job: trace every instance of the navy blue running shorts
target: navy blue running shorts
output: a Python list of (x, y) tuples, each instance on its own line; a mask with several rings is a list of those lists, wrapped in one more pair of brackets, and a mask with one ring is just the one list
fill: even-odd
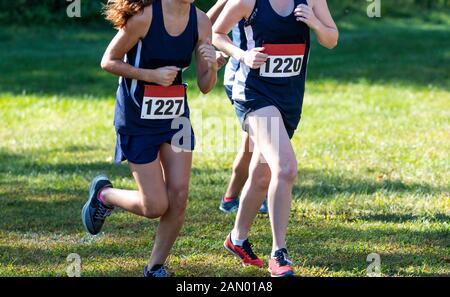
[[(252, 108), (244, 108), (242, 105), (238, 104), (234, 104), (237, 117), (243, 130), (248, 133), (248, 128), (245, 122), (246, 118), (248, 114), (262, 108), (270, 106), (274, 106), (273, 105), (267, 102), (266, 102), (261, 101), (259, 105), (255, 104)], [(287, 134), (291, 140), (295, 133), (295, 129), (290, 129), (286, 127), (286, 123), (284, 123), (286, 128)]]
[[(118, 133), (117, 134), (114, 163), (120, 163), (126, 160), (134, 164), (147, 164), (156, 161), (161, 145), (165, 143), (171, 144), (173, 135), (168, 135), (164, 136), (158, 135), (126, 135)], [(183, 139), (181, 139), (180, 143), (175, 146), (186, 151), (193, 151), (195, 147), (195, 136), (192, 131), (191, 136), (190, 143), (183, 143)]]

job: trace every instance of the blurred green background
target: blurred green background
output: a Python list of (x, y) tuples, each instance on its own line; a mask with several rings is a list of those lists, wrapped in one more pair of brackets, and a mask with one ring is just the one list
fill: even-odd
[[(0, 0), (0, 23), (7, 24), (28, 24), (36, 25), (62, 23), (67, 23), (67, 18), (65, 12), (68, 2), (64, 0), (17, 0), (13, 1), (7, 0)], [(383, 16), (396, 17), (414, 17), (421, 16), (425, 18), (429, 17), (429, 14), (436, 10), (449, 9), (450, 5), (450, 0), (381, 0)], [(366, 0), (330, 0), (328, 3), (333, 12), (334, 16), (339, 19), (364, 12), (368, 3)], [(85, 24), (88, 22), (101, 23), (100, 13), (102, 6), (106, 1), (92, 0), (81, 0), (82, 8), (82, 20), (73, 19), (73, 22), (81, 22)], [(212, 4), (214, 0), (196, 0), (196, 5), (200, 8), (206, 11)]]

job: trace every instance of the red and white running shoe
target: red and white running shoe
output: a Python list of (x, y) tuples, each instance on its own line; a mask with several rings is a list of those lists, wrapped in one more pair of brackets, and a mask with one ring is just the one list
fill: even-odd
[(280, 249), (275, 252), (275, 256), (270, 259), (269, 262), (269, 267), (268, 269), (271, 274), (272, 277), (290, 277), (295, 275), (291, 266), (293, 262), (289, 259), (287, 251), (285, 248), (281, 248), (283, 249)]
[(234, 245), (231, 240), (231, 234), (229, 234), (226, 239), (224, 243), (224, 246), (226, 250), (227, 250), (234, 255), (242, 260), (242, 264), (245, 266), (255, 266), (261, 268), (263, 265), (263, 261), (256, 256), (253, 251), (251, 245), (248, 240), (248, 239), (244, 241), (242, 246)]

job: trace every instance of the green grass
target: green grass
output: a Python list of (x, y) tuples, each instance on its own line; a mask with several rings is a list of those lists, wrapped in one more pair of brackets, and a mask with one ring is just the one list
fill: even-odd
[[(380, 253), (383, 276), (409, 276), (450, 275), (450, 147), (449, 140), (450, 80), (449, 76), (450, 48), (448, 23), (436, 24), (416, 20), (402, 21), (383, 19), (359, 24), (343, 22), (339, 48), (333, 51), (322, 50), (315, 44), (312, 53), (302, 122), (293, 141), (299, 162), (299, 176), (295, 186), (293, 208), (289, 227), (288, 244), (299, 276), (365, 276), (368, 264), (365, 259), (369, 253)], [(91, 178), (101, 171), (108, 174), (117, 186), (131, 189), (135, 186), (126, 165), (111, 165), (115, 138), (112, 124), (116, 79), (98, 69), (99, 59), (114, 31), (100, 28), (66, 28), (56, 29), (2, 27), (0, 34), (0, 276), (64, 276), (67, 265), (66, 258), (71, 252), (81, 255), (84, 276), (139, 276), (149, 254), (157, 223), (122, 212), (115, 213), (108, 221), (103, 233), (95, 238), (85, 235), (79, 215)], [(218, 200), (223, 193), (229, 177), (234, 154), (203, 150), (195, 153), (189, 203), (186, 223), (168, 261), (170, 271), (176, 276), (267, 276), (267, 271), (243, 267), (222, 249), (222, 243), (234, 220), (234, 215), (225, 215), (218, 211)], [(219, 86), (212, 94), (203, 97), (193, 86), (192, 69), (187, 78), (191, 82), (190, 103), (195, 115), (224, 122), (228, 118), (237, 125), (233, 111)], [(267, 216), (259, 216), (251, 232), (256, 252), (266, 258), (271, 248), (270, 228)], [(197, 134), (203, 134), (198, 147), (203, 148), (216, 136), (217, 127), (207, 126), (202, 130), (196, 123)]]

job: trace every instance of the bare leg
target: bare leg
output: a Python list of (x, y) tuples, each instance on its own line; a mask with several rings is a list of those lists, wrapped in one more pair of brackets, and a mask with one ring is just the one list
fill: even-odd
[(164, 264), (175, 241), (178, 236), (185, 219), (185, 212), (187, 204), (192, 161), (192, 152), (174, 152), (170, 144), (162, 144), (160, 152), (161, 162), (163, 167), (168, 196), (169, 206), (167, 212), (162, 216), (158, 227), (151, 257), (149, 261), (149, 268), (157, 264)]
[(249, 145), (250, 139), (248, 133), (244, 133), (242, 140), (242, 144), (240, 150), (237, 155), (234, 161), (232, 175), (225, 194), (225, 197), (235, 198), (239, 196), (246, 181), (248, 177), (248, 172), (252, 154), (249, 149)]
[[(248, 122), (250, 129), (250, 135), (251, 139), (255, 144), (255, 152), (259, 151), (263, 158), (257, 158), (267, 162), (267, 165), (270, 169), (270, 181), (268, 193), (269, 201), (269, 214), (271, 223), (273, 239), (273, 251), (287, 246), (285, 241), (291, 205), (292, 188), (297, 175), (297, 164), (294, 152), (289, 138), (280, 113), (275, 107), (271, 106), (254, 111), (248, 115)], [(261, 193), (253, 194), (254, 188), (258, 185), (262, 188), (267, 185), (266, 175), (263, 165), (251, 165), (251, 170), (250, 174), (252, 178), (244, 188), (241, 199), (252, 201), (241, 205), (236, 219), (235, 234), (240, 239), (245, 239), (248, 234), (250, 225), (253, 221), (257, 213), (253, 210), (262, 202)]]
[(233, 231), (233, 235), (235, 239), (242, 240), (246, 239), (251, 226), (261, 206), (261, 204), (264, 200), (269, 186), (271, 173), (268, 165), (260, 160), (263, 158), (258, 148), (255, 147), (251, 161), (249, 171), (250, 169), (250, 175), (245, 184), (240, 201), (240, 206), (237, 215)]
[(137, 215), (143, 216), (151, 219), (161, 217), (167, 210), (169, 204), (166, 186), (163, 178), (163, 174), (159, 158), (152, 163), (141, 165), (134, 164), (129, 162), (129, 166), (136, 181), (138, 187), (138, 191), (134, 191), (111, 188), (103, 191), (103, 196), (106, 203), (121, 208)]

